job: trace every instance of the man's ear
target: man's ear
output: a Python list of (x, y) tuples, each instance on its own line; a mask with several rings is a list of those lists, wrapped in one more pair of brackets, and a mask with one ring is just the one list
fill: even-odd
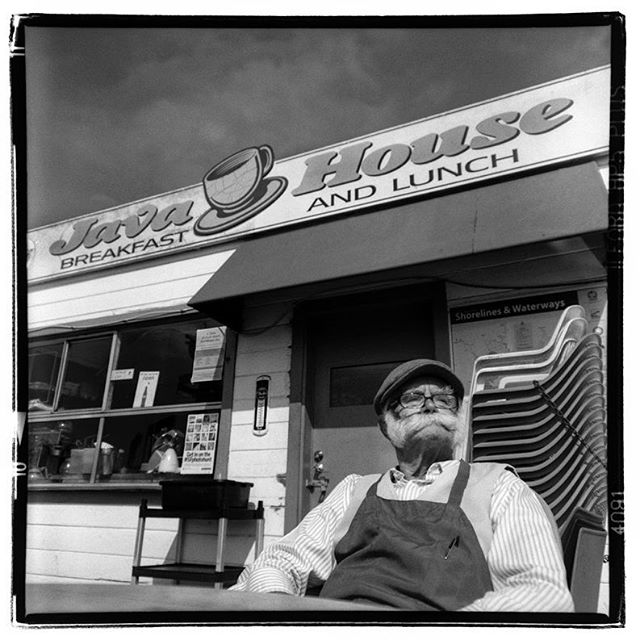
[(456, 416), (457, 422), (454, 438), (454, 458), (464, 458), (466, 453), (467, 444), (466, 443), (468, 434), (466, 432), (467, 424), (465, 418), (459, 409)]
[(383, 434), (383, 435), (387, 436), (387, 426), (386, 421), (384, 417), (384, 415), (380, 415), (378, 416), (377, 417), (377, 422), (379, 427)]

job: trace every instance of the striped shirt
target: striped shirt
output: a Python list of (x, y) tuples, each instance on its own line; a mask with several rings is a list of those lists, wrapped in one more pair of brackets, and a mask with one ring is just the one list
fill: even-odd
[[(493, 535), (486, 559), (494, 589), (462, 609), (469, 611), (520, 611), (573, 612), (573, 601), (567, 587), (565, 569), (557, 534), (535, 493), (512, 472), (505, 470), (498, 478), (490, 500), (490, 518)], [(349, 505), (357, 482), (361, 476), (353, 474), (341, 481), (323, 503), (312, 509), (296, 528), (277, 542), (268, 546), (253, 564), (245, 569), (232, 589), (262, 592), (282, 592), (299, 596), (304, 595), (308, 586), (316, 586), (325, 582), (336, 565), (334, 554), (334, 534)], [(452, 460), (431, 465), (423, 479), (409, 479), (396, 469), (390, 470), (397, 500), (416, 500), (426, 484), (437, 483), (443, 469), (458, 462)]]

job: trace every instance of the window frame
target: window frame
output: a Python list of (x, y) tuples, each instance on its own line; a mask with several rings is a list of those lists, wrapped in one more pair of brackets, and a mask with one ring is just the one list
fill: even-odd
[[(228, 454), (228, 437), (220, 439), (224, 410), (225, 398), (229, 396), (228, 388), (233, 388), (233, 380), (235, 373), (235, 359), (236, 335), (229, 327), (225, 327), (225, 345), (223, 354), (222, 389), (220, 401), (156, 405), (149, 407), (130, 407), (113, 409), (109, 407), (111, 402), (113, 385), (112, 374), (117, 362), (121, 346), (121, 332), (124, 328), (166, 325), (174, 323), (203, 320), (213, 323), (213, 326), (224, 327), (214, 319), (200, 313), (195, 312), (154, 318), (137, 322), (123, 322), (110, 327), (90, 328), (67, 332), (55, 336), (33, 337), (29, 339), (28, 350), (36, 346), (44, 346), (62, 342), (61, 360), (55, 384), (54, 397), (51, 410), (27, 410), (27, 439), (29, 437), (28, 424), (65, 420), (99, 419), (96, 437), (96, 447), (99, 451), (103, 439), (105, 420), (114, 418), (138, 415), (167, 414), (190, 412), (219, 412), (220, 417), (216, 455), (216, 465), (221, 456)], [(86, 409), (60, 409), (59, 404), (62, 391), (62, 385), (68, 364), (69, 343), (98, 337), (111, 336), (111, 343), (101, 407)], [(79, 483), (66, 483), (59, 485), (52, 483), (30, 484), (29, 489), (44, 487), (61, 486), (103, 487), (104, 483), (97, 482), (99, 457), (95, 455), (88, 482)], [(158, 481), (152, 478), (145, 482), (139, 482), (140, 486), (157, 485)], [(110, 488), (118, 485), (111, 483)]]
[[(60, 339), (51, 338), (47, 339), (38, 340), (34, 346), (45, 347), (52, 345), (62, 344), (60, 351), (60, 361), (53, 385), (53, 390), (54, 392), (51, 404), (54, 408), (56, 399), (55, 395), (57, 390), (60, 385), (60, 372), (65, 355), (65, 341)], [(32, 371), (31, 352), (31, 345), (29, 345), (27, 357), (28, 359), (28, 371), (27, 378), (30, 383), (31, 380)]]

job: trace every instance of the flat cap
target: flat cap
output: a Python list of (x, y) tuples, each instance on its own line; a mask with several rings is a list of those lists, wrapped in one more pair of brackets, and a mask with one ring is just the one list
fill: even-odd
[(417, 359), (403, 363), (391, 371), (383, 381), (375, 396), (373, 404), (376, 414), (380, 415), (385, 403), (397, 389), (407, 381), (418, 376), (432, 376), (441, 379), (453, 387), (453, 392), (460, 401), (464, 396), (464, 385), (454, 373), (449, 366), (439, 361), (427, 359)]

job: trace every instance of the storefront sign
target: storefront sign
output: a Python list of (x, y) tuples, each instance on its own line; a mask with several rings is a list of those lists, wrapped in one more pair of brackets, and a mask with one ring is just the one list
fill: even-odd
[(219, 413), (211, 413), (207, 414), (188, 414), (183, 459), (180, 471), (183, 474), (212, 474), (214, 469), (215, 454), (216, 450), (219, 419)]
[(562, 311), (569, 306), (578, 304), (578, 297), (576, 292), (562, 292), (564, 293), (514, 299), (456, 308), (450, 311), (450, 318), (451, 324), (491, 320), (515, 316), (558, 311)]
[(225, 241), (235, 237), (315, 219), (383, 205), (535, 169), (607, 153), (609, 133), (609, 67), (604, 67), (290, 158), (274, 161), (274, 152), (267, 144), (238, 151), (207, 170), (200, 184), (63, 223), (37, 229), (28, 234), (28, 273), (30, 281), (44, 280)]

